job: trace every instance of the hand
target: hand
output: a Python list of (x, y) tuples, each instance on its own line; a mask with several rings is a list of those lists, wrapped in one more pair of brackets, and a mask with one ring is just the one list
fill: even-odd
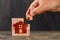
[(34, 16), (38, 14), (41, 14), (46, 11), (51, 11), (55, 12), (60, 11), (60, 1), (58, 0), (34, 0), (31, 4), (26, 13), (26, 18), (29, 16), (27, 15)]

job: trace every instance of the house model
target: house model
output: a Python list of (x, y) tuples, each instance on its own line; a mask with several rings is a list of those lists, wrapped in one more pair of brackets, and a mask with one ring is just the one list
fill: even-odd
[(24, 24), (24, 18), (12, 18), (12, 36), (29, 36), (30, 34), (30, 24)]

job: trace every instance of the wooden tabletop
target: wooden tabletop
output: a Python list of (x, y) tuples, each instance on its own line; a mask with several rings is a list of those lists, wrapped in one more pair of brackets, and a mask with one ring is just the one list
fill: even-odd
[(0, 40), (60, 40), (60, 32), (58, 31), (31, 31), (31, 35), (27, 37), (28, 36), (24, 37), (26, 36), (13, 36), (15, 37), (11, 36), (11, 31), (0, 31)]

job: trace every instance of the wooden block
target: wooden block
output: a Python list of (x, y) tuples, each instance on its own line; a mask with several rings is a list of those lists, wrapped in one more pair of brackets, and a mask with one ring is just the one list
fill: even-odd
[(12, 36), (30, 36), (30, 24), (24, 24), (24, 18), (12, 18)]

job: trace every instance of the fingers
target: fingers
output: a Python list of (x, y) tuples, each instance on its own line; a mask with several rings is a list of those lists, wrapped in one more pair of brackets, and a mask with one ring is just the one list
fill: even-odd
[(33, 18), (30, 14), (30, 11), (29, 8), (26, 14), (26, 19), (27, 21), (32, 20), (33, 20)]
[(33, 20), (32, 15), (31, 17), (30, 13), (38, 4), (37, 0), (36, 2), (35, 0), (30, 6), (27, 11), (26, 14), (26, 19), (29, 20)]
[(27, 14), (29, 14), (29, 11), (33, 10), (38, 4), (38, 0), (36, 0), (32, 2), (26, 13)]
[(28, 20), (26, 21), (33, 20), (33, 18), (30, 14), (30, 9), (28, 9), (26, 13), (26, 20)]
[(58, 6), (58, 2), (55, 0), (35, 0), (30, 6), (26, 13), (26, 17), (27, 15), (31, 16), (34, 16), (38, 14), (42, 14), (43, 12), (48, 11), (51, 9), (53, 9), (52, 11), (56, 11), (60, 11), (60, 8), (58, 8), (55, 10), (54, 9), (56, 6), (57, 4)]
[(39, 6), (37, 7), (30, 12), (30, 15), (33, 16), (38, 15), (36, 14), (41, 14), (46, 11), (46, 8), (43, 6)]
[(39, 3), (39, 0), (36, 0), (32, 2), (31, 5), (33, 7), (37, 7)]
[(27, 20), (29, 13), (30, 15), (30, 9), (28, 9), (26, 13), (26, 18)]
[(39, 0), (35, 0), (30, 6), (28, 12), (30, 9), (30, 13), (27, 12), (26, 14), (28, 14), (32, 16), (36, 16), (35, 15), (43, 12), (44, 10), (44, 6), (42, 4), (42, 0), (41, 1)]

